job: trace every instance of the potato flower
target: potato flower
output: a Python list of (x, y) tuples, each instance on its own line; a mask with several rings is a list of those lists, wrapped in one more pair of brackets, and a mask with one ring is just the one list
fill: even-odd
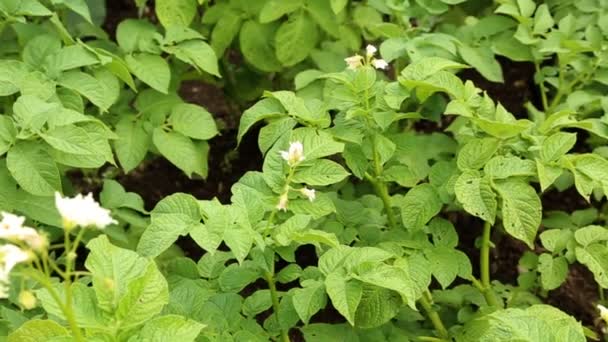
[(8, 244), (0, 246), (0, 298), (8, 298), (8, 285), (10, 282), (10, 273), (14, 267), (18, 264), (29, 260), (31, 255), (27, 252), (14, 245)]
[(288, 151), (280, 151), (282, 158), (287, 161), (288, 165), (292, 167), (296, 165), (305, 159), (303, 152), (303, 146), (301, 142), (295, 141), (290, 144)]
[(299, 190), (310, 202), (313, 202), (315, 200), (316, 196), (315, 190), (313, 189), (309, 189), (305, 187)]
[(370, 44), (366, 46), (366, 57), (364, 58), (359, 55), (355, 55), (344, 59), (347, 64), (349, 70), (355, 70), (362, 66), (371, 64), (374, 68), (379, 69), (385, 69), (388, 67), (388, 63), (382, 59), (378, 59), (374, 57), (377, 51), (376, 47)]
[(84, 228), (93, 226), (103, 230), (108, 225), (118, 223), (110, 215), (110, 210), (101, 207), (93, 198), (91, 192), (86, 196), (79, 194), (73, 198), (63, 197), (59, 193), (55, 193), (55, 204), (63, 220), (64, 228), (71, 229), (77, 226)]
[(35, 229), (30, 227), (24, 226), (25, 217), (15, 215), (5, 212), (1, 212), (2, 216), (2, 220), (0, 222), (0, 239), (2, 239), (16, 243), (23, 242), (36, 251), (40, 251), (47, 247), (48, 240)]

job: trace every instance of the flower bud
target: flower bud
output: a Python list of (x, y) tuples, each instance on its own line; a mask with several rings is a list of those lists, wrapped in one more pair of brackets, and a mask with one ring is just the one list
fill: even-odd
[(279, 203), (278, 203), (276, 208), (279, 210), (286, 211), (287, 209), (288, 199), (288, 195), (289, 194), (285, 193), (281, 195), (279, 199)]
[(23, 290), (19, 293), (18, 297), (18, 301), (20, 305), (24, 308), (28, 310), (30, 310), (36, 307), (37, 305), (37, 300), (35, 296), (32, 291), (28, 290)]

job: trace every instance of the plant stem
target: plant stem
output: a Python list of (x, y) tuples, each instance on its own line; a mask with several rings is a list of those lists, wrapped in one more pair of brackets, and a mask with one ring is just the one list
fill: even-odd
[(375, 190), (377, 195), (381, 198), (386, 212), (389, 225), (391, 229), (396, 229), (397, 225), (396, 219), (391, 206), (389, 193), (385, 183), (378, 179), (366, 173), (365, 178), (371, 183)]
[[(279, 319), (279, 300), (275, 282), (274, 279), (274, 273), (267, 272), (265, 275), (266, 280), (268, 284), (271, 296), (272, 304), (275, 317), (278, 325), (280, 326)], [(288, 335), (288, 331), (281, 327), (281, 338), (282, 342), (291, 342)]]
[(71, 275), (74, 260), (73, 255), (77, 247), (78, 237), (74, 245), (72, 248), (68, 230), (64, 229), (64, 243), (66, 254), (66, 263), (64, 275), (65, 293), (65, 298), (64, 313), (65, 315), (73, 335), (75, 341), (79, 342), (81, 341), (85, 341), (82, 336), (80, 329), (77, 324), (74, 313), (72, 303), (72, 291), (71, 287), (72, 283)]
[(482, 238), (482, 242), (480, 254), (480, 264), (481, 278), (481, 282), (484, 287), (489, 287), (490, 285), (489, 257), (490, 247), (491, 225), (489, 222), (485, 222), (484, 225)]
[(449, 339), (449, 334), (437, 312), (434, 309), (432, 305), (432, 296), (427, 289), (423, 294), (419, 301), (427, 315), (441, 339), (445, 339), (445, 340)]
[(600, 301), (602, 304), (605, 303), (605, 297), (604, 290), (599, 284), (598, 286), (598, 292)]
[(490, 249), (491, 239), (490, 241), (491, 233), (491, 225), (489, 222), (485, 222), (484, 225), (480, 255), (480, 263), (481, 281), (482, 291), (489, 305), (498, 307), (499, 304), (492, 289), (490, 275), (490, 263), (489, 259)]
[[(544, 76), (540, 81), (539, 85), (541, 94), (543, 109), (546, 112), (549, 106), (546, 92), (546, 88), (544, 84)], [(540, 71), (540, 66), (538, 61), (535, 61), (535, 66), (536, 74), (540, 76), (541, 69)]]

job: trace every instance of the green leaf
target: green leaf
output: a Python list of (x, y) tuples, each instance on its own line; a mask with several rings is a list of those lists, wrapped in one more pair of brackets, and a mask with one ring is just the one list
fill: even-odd
[(181, 26), (186, 27), (190, 25), (197, 13), (197, 4), (196, 0), (157, 0), (155, 3), (155, 13), (161, 24), (166, 28), (173, 26)]
[(576, 230), (574, 233), (575, 240), (584, 247), (596, 242), (604, 241), (608, 241), (608, 228), (596, 225), (591, 225)]
[(190, 64), (196, 68), (204, 71), (212, 75), (220, 77), (217, 60), (215, 52), (211, 46), (201, 40), (189, 40), (180, 43), (174, 46), (165, 47), (164, 50), (174, 55), (179, 59), (186, 63)]
[(522, 181), (512, 179), (503, 181), (495, 181), (494, 188), (500, 196), (502, 201), (501, 209), (504, 228), (510, 235), (524, 242), (531, 248), (533, 248), (534, 240), (542, 218), (542, 208), (540, 200), (533, 187)]
[(442, 58), (438, 57), (430, 57), (421, 59), (410, 64), (402, 70), (401, 74), (405, 79), (414, 80), (423, 80), (441, 71), (448, 70), (457, 70), (467, 68), (466, 65)]
[(457, 162), (459, 169), (464, 170), (470, 169), (471, 170), (477, 170), (481, 168), (489, 161), (500, 146), (500, 142), (498, 139), (490, 138), (484, 138), (480, 139), (472, 139), (465, 144), (458, 153)]
[(289, 264), (286, 266), (278, 272), (276, 276), (276, 280), (281, 283), (288, 283), (297, 280), (301, 275), (302, 274), (302, 270), (300, 266), (296, 264)]
[(7, 154), (7, 167), (13, 177), (22, 188), (33, 195), (46, 196), (51, 196), (57, 191), (61, 191), (61, 181), (59, 171), (52, 157), (35, 143), (23, 142), (18, 143), (11, 147)]
[(349, 173), (339, 164), (330, 160), (324, 159), (319, 160), (315, 160), (309, 167), (299, 167), (293, 177), (293, 182), (300, 183), (304, 183), (315, 186), (324, 186), (337, 183), (348, 177)]
[(222, 290), (226, 292), (239, 292), (248, 285), (252, 283), (263, 275), (256, 269), (247, 265), (241, 266), (237, 264), (231, 264), (223, 270), (219, 278), (219, 284)]
[(59, 80), (59, 84), (64, 87), (74, 90), (86, 98), (103, 111), (107, 111), (114, 101), (113, 98), (104, 85), (100, 80), (88, 74), (78, 71), (71, 71), (61, 75)]
[(297, 10), (303, 6), (304, 0), (293, 0), (289, 1), (275, 0), (271, 0), (266, 2), (262, 8), (259, 15), (259, 22), (265, 24), (276, 20), (287, 14), (291, 13)]
[(55, 112), (60, 112), (61, 108), (58, 104), (46, 102), (35, 96), (29, 95), (21, 95), (13, 104), (14, 119), (18, 125), (25, 129), (36, 131), (41, 130), (45, 124)]
[(492, 189), (490, 180), (486, 177), (482, 177), (477, 171), (467, 171), (460, 175), (457, 180), (454, 188), (457, 199), (462, 204), (464, 209), (469, 213), (482, 219), (494, 225), (496, 215), (497, 205), (496, 195)]
[(41, 34), (29, 40), (23, 49), (22, 55), (23, 61), (34, 69), (40, 69), (45, 63), (46, 58), (58, 52), (61, 48), (61, 42), (58, 37), (48, 34)]
[(238, 12), (233, 10), (229, 10), (224, 12), (217, 23), (214, 27), (211, 33), (211, 38), (210, 43), (217, 56), (223, 56), (225, 50), (229, 47), (241, 28), (242, 19)]
[(285, 111), (279, 101), (273, 98), (264, 98), (246, 110), (242, 115), (239, 124), (239, 128), (237, 138), (238, 143), (240, 143), (243, 137), (254, 124), (264, 119), (282, 115)]
[(436, 215), (441, 211), (442, 203), (434, 187), (429, 184), (421, 184), (409, 190), (404, 197), (400, 204), (401, 208), (401, 214), (403, 223), (406, 228), (412, 230), (421, 228)]
[(350, 280), (335, 272), (329, 274), (325, 279), (325, 287), (328, 295), (331, 300), (333, 305), (340, 314), (345, 317), (350, 324), (354, 326), (355, 324), (355, 314), (363, 293), (363, 287), (359, 281), (355, 280)]
[(548, 137), (543, 141), (542, 146), (539, 151), (540, 157), (542, 161), (547, 162), (555, 161), (568, 152), (574, 145), (576, 143), (577, 137), (576, 133), (558, 132)]
[(196, 200), (190, 195), (178, 193), (173, 195), (166, 197), (158, 203), (152, 211), (150, 224), (143, 233), (140, 239), (137, 247), (137, 251), (144, 256), (155, 257), (171, 246), (177, 239), (181, 235), (185, 235), (200, 224), (201, 217)]
[(484, 167), (485, 174), (495, 179), (505, 179), (511, 177), (532, 177), (537, 174), (536, 165), (534, 161), (523, 159), (513, 156), (496, 156), (489, 160)]
[(469, 259), (466, 254), (453, 248), (443, 247), (436, 247), (425, 250), (425, 254), (430, 264), (430, 269), (433, 275), (442, 287), (444, 289), (451, 285), (458, 275), (459, 276), (464, 279), (469, 279), (472, 272), (472, 267)]
[(34, 319), (27, 322), (22, 325), (8, 336), (7, 341), (10, 342), (35, 342), (51, 340), (56, 337), (69, 337), (69, 331), (54, 321)]
[(548, 305), (534, 305), (525, 309), (513, 308), (496, 311), (490, 314), (479, 317), (466, 323), (456, 337), (456, 342), (466, 342), (470, 341), (487, 342), (530, 341), (580, 342), (585, 342), (586, 340), (581, 324), (572, 317), (561, 311)]
[(85, 266), (93, 275), (93, 286), (101, 309), (108, 312), (113, 312), (118, 308), (120, 301), (129, 291), (130, 284), (147, 273), (147, 269), (151, 262), (132, 251), (120, 248), (111, 244), (104, 234), (88, 242), (87, 247), (90, 252), (85, 262)]
[(103, 183), (103, 188), (100, 194), (100, 201), (103, 207), (108, 209), (125, 208), (129, 208), (144, 213), (146, 213), (143, 199), (137, 193), (125, 191), (124, 187), (117, 181), (110, 179), (105, 179)]
[(594, 243), (584, 247), (577, 247), (575, 251), (576, 259), (583, 264), (593, 273), (595, 281), (603, 288), (608, 288), (608, 250), (604, 244), (598, 243)]
[(566, 279), (568, 272), (568, 263), (566, 257), (560, 256), (553, 258), (549, 253), (544, 253), (539, 256), (538, 262), (539, 262), (538, 268), (541, 278), (541, 284), (544, 290), (552, 290), (560, 286)]
[(345, 8), (348, 3), (348, 0), (330, 0), (330, 4), (333, 12), (335, 13), (333, 14), (338, 14)]
[(287, 111), (289, 115), (300, 121), (304, 121), (308, 123), (307, 126), (316, 126), (322, 128), (328, 127), (330, 123), (330, 117), (321, 101), (315, 100), (308, 100), (300, 98), (290, 91), (278, 91), (264, 94), (269, 97), (276, 98)]
[(155, 26), (149, 22), (144, 20), (131, 19), (127, 19), (120, 22), (117, 28), (116, 35), (116, 40), (123, 51), (130, 53), (137, 51), (146, 52), (155, 54), (159, 52), (158, 42), (155, 40), (159, 34)]
[(148, 151), (151, 139), (149, 135), (144, 129), (141, 121), (136, 121), (131, 117), (125, 117), (116, 124), (115, 129), (118, 139), (114, 141), (114, 150), (123, 169), (126, 173), (136, 168), (144, 159)]
[(490, 81), (503, 83), (504, 81), (502, 70), (500, 65), (494, 57), (494, 55), (490, 49), (481, 47), (475, 48), (465, 44), (461, 44), (458, 48), (459, 53), (465, 62), (469, 64), (479, 71), (481, 75)]
[(95, 138), (87, 133), (87, 131), (79, 127), (72, 125), (68, 125), (66, 126), (60, 126), (41, 134), (41, 137), (50, 145), (54, 148), (60, 151), (73, 154), (84, 154), (82, 155), (97, 154), (101, 152), (96, 150), (95, 149)]
[(177, 104), (173, 109), (171, 114), (168, 119), (174, 130), (184, 135), (195, 139), (208, 140), (218, 134), (218, 131), (214, 120), (211, 114), (204, 108), (193, 104)]
[(208, 150), (208, 144), (204, 142), (195, 143), (189, 138), (177, 132), (166, 132), (159, 127), (154, 130), (153, 137), (154, 144), (161, 154), (190, 177), (194, 173), (206, 178), (208, 171), (207, 166)]
[(27, 72), (27, 66), (23, 62), (15, 60), (4, 59), (0, 61), (0, 96), (8, 96), (13, 94), (19, 91), (19, 85), (20, 81), (24, 76)]
[(535, 159), (536, 167), (541, 187), (541, 191), (544, 191), (552, 185), (563, 173), (563, 169), (560, 167), (549, 165), (544, 163), (538, 159)]
[(159, 56), (147, 53), (139, 53), (125, 56), (125, 61), (130, 71), (139, 79), (154, 89), (167, 95), (171, 79), (171, 73), (170, 68), (166, 60)]
[(310, 15), (325, 32), (331, 36), (338, 38), (340, 38), (340, 31), (336, 17), (332, 12), (331, 4), (326, 0), (307, 0), (306, 5), (306, 9)]
[(325, 286), (323, 282), (314, 280), (307, 280), (303, 282), (303, 288), (299, 288), (295, 290), (292, 299), (294, 307), (300, 318), (304, 324), (308, 324), (311, 317), (320, 310), (326, 306), (327, 298), (325, 292)]
[(458, 244), (458, 235), (452, 223), (444, 218), (436, 217), (430, 221), (428, 227), (433, 239), (433, 243), (435, 246), (442, 247), (455, 248)]
[(63, 71), (99, 64), (100, 62), (99, 58), (94, 54), (83, 47), (79, 45), (73, 45), (64, 47), (46, 59), (46, 65), (48, 65), (51, 70)]
[(192, 342), (196, 340), (202, 329), (206, 326), (196, 321), (185, 317), (174, 315), (163, 315), (149, 320), (141, 329), (138, 333), (136, 340), (141, 341), (171, 341)]
[(291, 16), (287, 22), (283, 23), (277, 31), (275, 38), (276, 55), (278, 60), (285, 66), (292, 66), (306, 59), (317, 43), (318, 35), (318, 30), (313, 20), (306, 13), (302, 13)]
[[(92, 288), (80, 283), (73, 283), (71, 286), (71, 291), (74, 314), (77, 324), (82, 328), (102, 328), (110, 324), (105, 317), (103, 312), (99, 309), (95, 292)], [(64, 312), (47, 289), (36, 290), (36, 296), (40, 301), (45, 311), (49, 314), (57, 317), (66, 320)], [(65, 289), (64, 284), (55, 284), (53, 290), (61, 296), (65, 296)]]
[(550, 12), (549, 8), (547, 4), (542, 4), (537, 7), (534, 17), (534, 25), (533, 32), (537, 34), (543, 34), (555, 25), (555, 22)]
[(120, 323), (120, 328), (126, 330), (134, 328), (156, 316), (168, 302), (169, 297), (168, 288), (168, 284), (163, 276), (157, 268), (155, 263), (150, 262), (142, 275), (128, 284), (128, 288), (125, 294), (120, 298), (115, 316)]
[(278, 71), (283, 67), (277, 58), (271, 38), (275, 36), (276, 26), (269, 24), (265, 25), (253, 20), (249, 20), (244, 23), (241, 29), (239, 39), (241, 51), (246, 61), (258, 69), (265, 72), (273, 72)]
[[(305, 157), (308, 161), (333, 155), (342, 152), (344, 148), (344, 144), (336, 141), (332, 136), (324, 131), (318, 130), (311, 128), (299, 128), (293, 131), (292, 130), (291, 141), (299, 141), (303, 144)], [(289, 146), (284, 146), (285, 150)]]
[(264, 289), (266, 290), (259, 290), (254, 293), (245, 299), (243, 305), (243, 313), (247, 316), (252, 317), (262, 312), (267, 310), (272, 307), (272, 303), (270, 290)]
[(378, 327), (386, 323), (396, 316), (403, 306), (403, 302), (398, 293), (394, 291), (376, 286), (368, 285), (364, 285), (360, 303), (357, 309), (355, 320), (355, 326), (359, 328), (365, 329)]

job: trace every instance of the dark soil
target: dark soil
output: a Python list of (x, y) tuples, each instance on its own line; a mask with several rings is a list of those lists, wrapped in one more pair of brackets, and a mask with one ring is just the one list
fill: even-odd
[[(257, 132), (250, 132), (240, 146), (236, 149), (236, 131), (241, 113), (227, 98), (223, 90), (212, 85), (190, 80), (182, 85), (180, 92), (185, 101), (198, 104), (208, 109), (215, 117), (223, 129), (221, 135), (210, 141), (209, 175), (207, 180), (190, 179), (166, 160), (159, 158), (148, 161), (128, 174), (119, 176), (117, 180), (129, 191), (136, 192), (144, 198), (147, 208), (151, 209), (161, 198), (177, 192), (189, 193), (200, 199), (209, 199), (216, 197), (225, 204), (229, 202), (230, 188), (247, 170), (261, 170), (262, 158), (257, 147)], [(498, 59), (503, 67), (505, 83), (501, 84), (487, 81), (471, 68), (460, 74), (463, 79), (471, 80), (479, 87), (485, 90), (517, 117), (525, 117), (524, 103), (530, 101), (538, 106), (540, 99), (533, 81), (534, 66), (529, 63), (521, 63)], [(590, 272), (580, 265), (573, 265), (566, 281), (561, 287), (548, 293), (546, 302), (572, 314), (585, 325), (595, 327), (599, 331), (598, 323), (593, 321), (597, 314), (593, 305), (597, 300), (597, 286)], [(497, 246), (491, 251), (491, 278), (507, 284), (517, 284), (519, 258), (528, 248), (520, 242), (495, 230), (492, 239)], [(470, 216), (454, 212), (443, 214), (458, 228), (460, 240), (459, 246), (472, 260), (475, 274), (479, 274), (478, 265), (479, 251), (475, 246), (475, 239), (482, 234), (482, 222)], [(544, 210), (564, 210), (569, 212), (590, 206), (571, 188), (563, 193), (551, 190), (542, 196)], [(108, 1), (108, 18), (104, 28), (113, 34), (118, 22), (127, 17), (137, 17), (137, 10), (131, 0)], [(296, 253), (297, 262), (303, 268), (309, 265), (316, 265), (317, 259), (313, 246), (302, 246)], [(313, 317), (312, 322), (336, 323), (345, 321), (334, 308), (330, 305)], [(198, 258), (204, 251), (188, 238), (182, 238), (178, 242), (188, 256)], [(415, 129), (426, 132), (441, 131), (448, 125), (450, 118), (445, 118), (439, 123), (418, 122)], [(97, 185), (85, 183), (83, 176), (71, 177), (79, 188), (95, 191)], [(261, 281), (245, 289), (244, 293), (267, 287), (265, 282)], [(303, 341), (299, 330), (292, 329), (289, 336), (295, 341)], [(298, 284), (278, 284), (280, 290), (286, 291)], [(259, 314), (258, 319), (264, 320), (271, 312)], [(278, 263), (277, 270), (285, 265)]]

